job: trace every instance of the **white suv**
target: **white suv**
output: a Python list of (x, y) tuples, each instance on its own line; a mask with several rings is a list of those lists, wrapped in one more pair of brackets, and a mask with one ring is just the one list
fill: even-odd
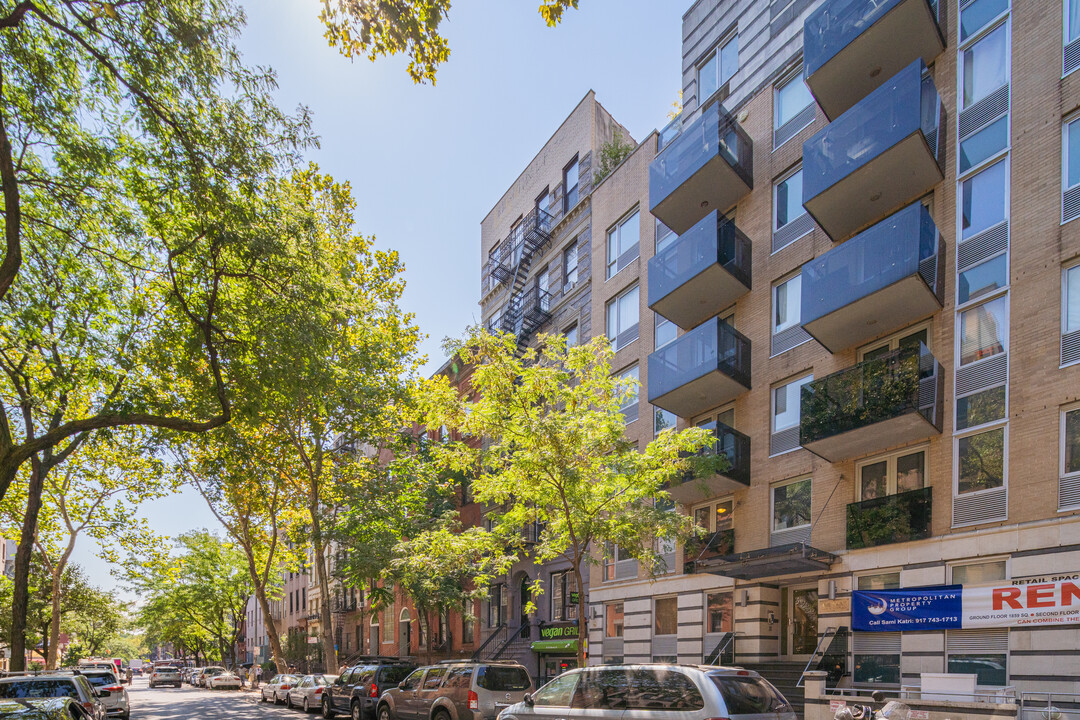
[(179, 669), (173, 666), (159, 666), (154, 668), (149, 680), (149, 688), (155, 688), (164, 685), (169, 685), (180, 688), (182, 685)]
[(112, 671), (99, 668), (86, 668), (81, 671), (100, 698), (108, 716), (114, 716), (126, 720), (130, 719), (130, 705), (127, 691)]

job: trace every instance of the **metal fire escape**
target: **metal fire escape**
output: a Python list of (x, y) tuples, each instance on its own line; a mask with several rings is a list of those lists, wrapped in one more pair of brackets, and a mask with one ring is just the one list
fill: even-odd
[(551, 240), (552, 216), (541, 208), (535, 208), (516, 226), (507, 239), (494, 248), (489, 255), (490, 273), (495, 280), (509, 289), (509, 298), (497, 326), (488, 328), (513, 334), (517, 339), (517, 349), (519, 353), (524, 351), (533, 335), (551, 318), (551, 295), (547, 290), (540, 287), (537, 280), (527, 284), (527, 280), (533, 260), (543, 254)]

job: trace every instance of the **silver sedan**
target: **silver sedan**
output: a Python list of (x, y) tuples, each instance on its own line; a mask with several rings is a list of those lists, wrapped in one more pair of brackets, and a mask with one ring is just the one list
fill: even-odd
[(304, 675), (297, 684), (289, 690), (286, 696), (286, 705), (291, 708), (300, 707), (306, 712), (320, 708), (322, 704), (322, 696), (328, 686), (337, 679), (337, 675), (318, 674)]

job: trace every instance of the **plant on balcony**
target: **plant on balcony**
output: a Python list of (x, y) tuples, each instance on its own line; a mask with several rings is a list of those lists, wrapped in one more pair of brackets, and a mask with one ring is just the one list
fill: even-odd
[(847, 511), (847, 547), (852, 550), (929, 537), (931, 518), (931, 497), (929, 488), (917, 490), (849, 505)]
[(602, 145), (599, 153), (600, 157), (599, 167), (594, 174), (594, 185), (598, 184), (629, 156), (636, 147), (631, 143), (624, 141), (622, 131), (616, 130), (612, 139)]

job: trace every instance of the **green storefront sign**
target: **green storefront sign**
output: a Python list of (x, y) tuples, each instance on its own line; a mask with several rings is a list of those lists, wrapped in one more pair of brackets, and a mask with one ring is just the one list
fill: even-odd
[(576, 653), (577, 649), (579, 633), (577, 622), (571, 623), (544, 625), (539, 628), (540, 640), (532, 643), (531, 649), (537, 652), (565, 652)]

